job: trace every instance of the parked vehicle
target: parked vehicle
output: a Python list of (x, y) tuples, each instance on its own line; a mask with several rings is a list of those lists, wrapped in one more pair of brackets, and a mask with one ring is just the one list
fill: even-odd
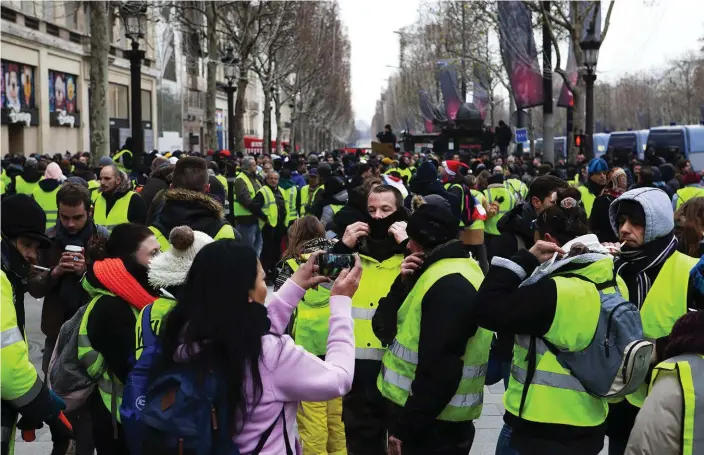
[(631, 130), (629, 131), (617, 131), (611, 133), (608, 142), (607, 150), (613, 158), (618, 157), (628, 162), (636, 155), (639, 160), (643, 160), (649, 134), (649, 130)]
[(675, 125), (651, 128), (647, 141), (647, 147), (653, 147), (657, 155), (663, 158), (670, 163), (676, 162), (678, 156), (683, 156), (691, 162), (692, 166), (695, 171), (700, 171), (704, 170), (704, 126), (698, 125)]

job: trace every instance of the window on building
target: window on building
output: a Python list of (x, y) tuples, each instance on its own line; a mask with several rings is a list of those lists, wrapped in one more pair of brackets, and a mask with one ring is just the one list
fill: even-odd
[(142, 121), (152, 121), (151, 114), (151, 110), (152, 106), (151, 99), (151, 91), (147, 90), (141, 90), (141, 101)]
[(116, 118), (129, 119), (129, 93), (128, 86), (110, 83), (108, 93), (108, 100), (109, 118)]

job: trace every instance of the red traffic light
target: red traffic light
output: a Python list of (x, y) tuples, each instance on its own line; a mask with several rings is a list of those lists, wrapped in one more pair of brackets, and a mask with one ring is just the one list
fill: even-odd
[(581, 135), (575, 135), (575, 138), (574, 143), (576, 147), (581, 147), (582, 142), (582, 138)]

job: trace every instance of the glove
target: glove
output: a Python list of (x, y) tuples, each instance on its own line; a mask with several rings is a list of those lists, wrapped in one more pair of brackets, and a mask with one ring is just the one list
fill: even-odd
[(50, 389), (48, 390), (51, 401), (56, 405), (57, 412), (61, 411), (66, 409), (66, 404), (64, 400), (53, 391), (53, 390)]

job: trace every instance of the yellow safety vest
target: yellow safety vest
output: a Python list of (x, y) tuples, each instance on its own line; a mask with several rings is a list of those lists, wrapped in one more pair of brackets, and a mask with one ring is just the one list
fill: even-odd
[[(261, 211), (267, 216), (267, 221), (259, 220), (259, 227), (262, 228), (267, 224), (271, 226), (272, 228), (278, 226), (278, 207), (276, 203), (276, 199), (272, 190), (268, 185), (264, 185), (258, 192), (263, 194), (264, 204)], [(285, 200), (286, 196), (281, 188), (278, 186), (278, 190)]]
[(297, 205), (297, 195), (298, 189), (295, 185), (290, 188), (286, 190), (282, 189), (285, 198), (287, 202), (287, 210), (286, 225), (289, 225), (299, 217)]
[(39, 181), (35, 182), (27, 182), (21, 175), (17, 175), (15, 179), (15, 190), (17, 194), (24, 194), (31, 195), (38, 186), (43, 177)]
[(584, 185), (581, 185), (576, 188), (581, 192), (581, 199), (588, 219), (590, 217), (593, 206), (596, 196), (589, 191), (588, 187)]
[[(461, 201), (461, 213), (464, 213), (465, 209), (465, 196), (464, 187), (461, 185), (457, 183), (447, 183), (443, 186), (449, 191), (455, 186), (460, 188), (462, 193), (460, 197)], [(465, 223), (462, 218), (461, 220), (460, 218), (459, 226), (460, 228), (465, 227)]]
[[(314, 355), (321, 356), (326, 354), (329, 328), (330, 308), (329, 304), (330, 296), (330, 290), (322, 286), (318, 286), (317, 289), (311, 289), (307, 290), (303, 298), (297, 306), (292, 335), (296, 344), (301, 346), (307, 351)], [(298, 269), (299, 265), (295, 259), (288, 259), (286, 262), (294, 272)], [(302, 255), (302, 259), (306, 260), (310, 255)]]
[(305, 208), (304, 210), (306, 214), (310, 214), (310, 211), (317, 195), (320, 190), (324, 190), (324, 185), (318, 185), (312, 193), (310, 191), (310, 185), (306, 185), (301, 188), (301, 203)]
[[(486, 201), (486, 198), (482, 192), (478, 190), (470, 189), (471, 194), (476, 198), (479, 203), (483, 206)], [(483, 220), (475, 219), (472, 223), (469, 228), (471, 230), (485, 230), (485, 221)]]
[(55, 188), (53, 191), (47, 192), (41, 189), (41, 187), (37, 187), (32, 194), (32, 196), (45, 212), (46, 216), (46, 231), (56, 224), (58, 214), (58, 209), (56, 197), (60, 187)]
[(110, 233), (116, 225), (128, 223), (128, 215), (129, 205), (132, 197), (138, 197), (135, 192), (129, 191), (115, 202), (109, 213), (107, 213), (107, 203), (101, 192), (94, 205), (94, 213), (93, 217), (96, 224), (105, 226)]
[[(423, 298), (430, 288), (440, 279), (450, 274), (459, 273), (478, 290), (483, 278), (483, 274), (477, 263), (471, 259), (454, 258), (441, 260), (430, 266), (420, 277), (398, 310), (397, 319), (398, 330), (395, 339), (386, 351), (382, 360), (382, 368), (377, 380), (377, 385), (382, 395), (400, 406), (404, 406), (410, 394), (418, 363), (418, 346), (421, 333), (422, 305)], [(462, 359), (463, 365), (462, 378), (454, 395), (437, 419), (447, 421), (469, 421), (479, 418), (483, 405), (483, 391), (493, 333), (480, 327), (474, 335), (468, 339)]]
[(90, 191), (91, 195), (91, 199), (92, 203), (95, 203), (100, 194), (99, 187), (100, 189), (100, 183), (96, 180), (91, 180), (87, 182), (89, 191)]
[(682, 418), (681, 449), (681, 455), (699, 455), (704, 453), (704, 356), (700, 354), (683, 354), (666, 360), (657, 365), (654, 370), (651, 385), (656, 382), (660, 374), (667, 372), (676, 374), (681, 388), (684, 400), (684, 410)]
[(122, 171), (128, 174), (129, 174), (130, 170), (125, 167), (123, 163), (120, 159), (124, 155), (129, 155), (131, 158), (133, 155), (131, 151), (126, 149), (123, 149), (114, 155), (112, 159), (116, 166)]
[(498, 187), (494, 188), (487, 188), (484, 192), (488, 202), (488, 204), (492, 204), (498, 197), (503, 197), (503, 202), (500, 203), (498, 212), (494, 217), (487, 219), (484, 223), (486, 233), (492, 235), (500, 235), (497, 225), (498, 221), (506, 214), (512, 210), (516, 203), (513, 193), (505, 187)]
[(1, 174), (0, 175), (0, 182), (1, 182), (6, 186), (10, 184), (11, 182), (11, 178), (7, 175), (6, 170), (3, 169)]
[[(689, 275), (692, 268), (697, 264), (698, 260), (676, 251), (664, 263), (646, 297), (640, 310), (644, 338), (655, 340), (669, 335), (675, 322), (688, 311), (687, 302), (688, 297)], [(638, 390), (625, 398), (634, 406), (641, 407), (647, 394), (647, 385), (643, 384)]]
[(223, 185), (225, 191), (225, 195), (227, 199), (228, 193), (228, 182), (226, 178), (224, 176), (220, 175), (215, 175), (216, 179)]
[[(43, 383), (30, 360), (28, 345), (22, 332), (18, 326), (15, 307), (13, 286), (7, 277), (5, 271), (0, 271), (0, 309), (2, 316), (0, 320), (0, 336), (1, 340), (0, 359), (0, 386), (2, 394), (3, 407), (7, 404), (15, 408), (25, 406), (37, 397), (43, 388)], [(13, 453), (15, 434), (15, 422), (4, 418), (2, 422), (3, 442), (9, 434), (9, 453)]]
[(381, 360), (385, 351), (380, 341), (373, 332), (372, 325), (372, 320), (380, 299), (386, 296), (399, 273), (401, 264), (404, 258), (402, 254), (397, 254), (381, 262), (365, 255), (360, 255), (363, 272), (358, 288), (352, 299), (352, 316), (354, 320), (355, 352), (355, 359)]
[(676, 193), (678, 197), (676, 201), (676, 205), (675, 209), (679, 209), (681, 205), (691, 199), (698, 197), (704, 197), (704, 188), (695, 186), (686, 186), (686, 187), (679, 189)]
[[(110, 373), (107, 369), (103, 355), (99, 352), (94, 350), (89, 339), (87, 327), (90, 315), (95, 306), (103, 296), (115, 296), (104, 290), (99, 290), (89, 303), (79, 326), (78, 343), (78, 360), (82, 362), (88, 374), (92, 377), (97, 380), (98, 389), (104, 404), (118, 422), (122, 421), (118, 411), (121, 405), (123, 393), (123, 385), (119, 379)], [(131, 305), (130, 307), (137, 318), (139, 313)]]
[[(249, 177), (243, 172), (237, 176), (235, 180), (235, 185), (238, 180), (243, 180), (245, 183), (250, 194), (250, 198), (254, 198), (256, 194), (255, 185), (253, 185)], [(252, 215), (252, 212), (244, 207), (243, 205), (236, 200), (236, 195), (235, 193), (234, 210), (233, 212), (235, 217)]]
[(511, 191), (512, 191), (517, 201), (521, 201), (526, 199), (529, 190), (526, 184), (520, 180), (515, 178), (513, 179), (509, 179), (505, 181), (505, 187)]
[[(522, 413), (520, 409), (529, 363), (528, 352), (532, 337), (525, 335), (516, 335), (509, 385), (504, 397), (505, 410), (518, 417), (532, 422), (567, 425), (582, 427), (593, 427), (604, 423), (608, 412), (608, 400), (593, 396), (586, 391), (578, 379), (561, 365), (542, 339), (535, 339), (536, 359), (536, 370), (528, 389)], [(613, 279), (613, 262), (611, 258), (606, 258), (570, 272), (585, 277), (588, 281), (579, 278), (554, 276), (546, 279), (553, 280), (557, 289), (557, 302), (555, 315), (550, 328), (544, 338), (559, 348), (573, 352), (585, 349), (592, 341), (598, 322), (601, 307), (599, 291), (593, 283), (603, 283)], [(617, 277), (618, 287), (624, 298), (628, 299), (628, 290), (622, 279)], [(613, 288), (607, 288), (601, 292), (614, 292)]]

